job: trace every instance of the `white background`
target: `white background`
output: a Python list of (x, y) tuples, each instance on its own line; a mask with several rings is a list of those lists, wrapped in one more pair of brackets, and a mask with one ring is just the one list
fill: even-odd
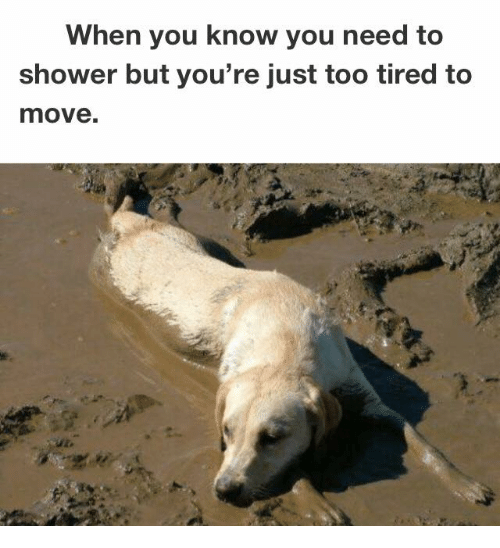
[(403, 548), (444, 547), (451, 544), (456, 548), (468, 547), (486, 543), (496, 544), (493, 538), (497, 538), (495, 527), (348, 527), (334, 528), (312, 527), (134, 527), (83, 527), (76, 529), (69, 527), (25, 527), (21, 528), (5, 527), (0, 528), (0, 540), (10, 539), (10, 545), (36, 544), (37, 548), (53, 548), (67, 543), (72, 548), (107, 548), (117, 546), (124, 548), (143, 548), (147, 546), (153, 546), (161, 548), (228, 548), (255, 548), (259, 545), (263, 548), (288, 547), (321, 547), (326, 546), (334, 548), (341, 546), (365, 548)]
[[(354, 162), (500, 162), (500, 33), (498, 29), (500, 6), (499, 0), (450, 1), (436, 0), (222, 1), (153, 1), (1, 0), (1, 41), (0, 162)], [(169, 86), (124, 85), (124, 64), (152, 68), (165, 64), (171, 68), (216, 68), (227, 65), (256, 68), (264, 75), (270, 61), (277, 66), (295, 68), (314, 64), (320, 72), (326, 64), (353, 69), (361, 66), (370, 72), (370, 81), (362, 86), (319, 85), (288, 86), (267, 90), (264, 85), (189, 86), (184, 90), (177, 89), (173, 77)], [(47, 68), (119, 68), (118, 80), (112, 85), (20, 85), (18, 72), (37, 63)], [(140, 29), (143, 41), (142, 46), (70, 46), (65, 27), (66, 23), (97, 23), (102, 29)], [(247, 29), (280, 29), (276, 46), (207, 47), (204, 42), (206, 23), (222, 28)], [(89, 107), (99, 124), (19, 124), (20, 107)], [(377, 65), (391, 62), (397, 67), (424, 69), (437, 62), (440, 78), (437, 85), (379, 86), (375, 71)], [(406, 22), (409, 27), (410, 46), (343, 46), (340, 39), (343, 28), (397, 30)], [(299, 46), (293, 51), (286, 50), (285, 29), (333, 29), (338, 40), (335, 46)], [(164, 43), (155, 51), (149, 49), (149, 29), (197, 28), (199, 46), (169, 46)], [(449, 64), (470, 69), (474, 76), (470, 85), (447, 86), (443, 70)], [(440, 46), (418, 46), (414, 29), (419, 25), (442, 30), (445, 38)]]

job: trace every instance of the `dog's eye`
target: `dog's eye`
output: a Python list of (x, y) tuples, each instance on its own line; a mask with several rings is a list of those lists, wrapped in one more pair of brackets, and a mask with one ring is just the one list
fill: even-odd
[(262, 446), (267, 446), (272, 445), (276, 443), (283, 438), (283, 436), (279, 435), (272, 434), (268, 432), (261, 432), (259, 436), (259, 444)]
[(223, 432), (225, 438), (230, 438), (230, 434), (231, 434), (229, 429), (226, 425), (225, 427), (224, 425)]

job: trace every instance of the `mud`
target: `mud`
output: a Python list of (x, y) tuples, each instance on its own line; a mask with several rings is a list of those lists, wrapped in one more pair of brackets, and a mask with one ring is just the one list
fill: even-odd
[(444, 518), (433, 518), (426, 516), (408, 516), (410, 517), (398, 518), (395, 520), (394, 525), (419, 526), (473, 526), (478, 525), (467, 521), (455, 520), (451, 520)]
[(59, 164), (52, 167), (77, 173), (80, 179), (77, 187), (86, 192), (102, 195), (111, 181), (115, 179), (126, 180), (137, 194), (148, 192), (154, 202), (187, 196), (199, 198), (209, 208), (224, 211), (228, 216), (230, 225), (249, 239), (266, 240), (298, 236), (319, 227), (328, 226), (352, 219), (361, 235), (370, 230), (376, 233), (398, 232), (403, 233), (417, 229), (420, 225), (410, 218), (416, 215), (433, 218), (447, 214), (428, 198), (431, 194), (459, 196), (489, 202), (500, 202), (500, 167), (491, 165), (465, 164), (421, 165), (338, 165), (238, 164), (98, 165), (75, 165)]
[(10, 512), (0, 511), (0, 524), (4, 525), (33, 526), (37, 525), (54, 526), (65, 526), (84, 525), (91, 526), (100, 525), (127, 524), (126, 511), (120, 507), (114, 508), (109, 502), (109, 498), (113, 496), (112, 492), (104, 486), (99, 486), (88, 484), (61, 480), (52, 487), (43, 499), (34, 504), (32, 509), (26, 510), (15, 510)]
[(473, 320), (493, 333), (499, 334), (500, 298), (500, 223), (468, 223), (454, 229), (448, 238), (444, 240), (440, 246), (440, 253), (444, 263), (452, 270), (459, 269), (462, 276), (465, 294)]
[(500, 332), (500, 227), (499, 223), (469, 222), (455, 227), (450, 234), (434, 247), (429, 246), (404, 253), (393, 259), (382, 261), (362, 261), (330, 277), (323, 290), (333, 311), (353, 336), (388, 364), (402, 368), (409, 368), (429, 360), (433, 350), (421, 340), (421, 334), (411, 326), (407, 317), (400, 314), (384, 302), (383, 293), (387, 284), (398, 277), (432, 270), (445, 265), (451, 270), (460, 270), (463, 282), (463, 298), (467, 301), (472, 318), (476, 325), (496, 337)]
[(4, 414), (0, 415), (0, 448), (4, 448), (8, 443), (16, 440), (21, 436), (25, 435), (31, 432), (36, 428), (33, 425), (33, 418), (41, 414), (40, 409), (36, 406), (28, 406), (30, 405), (17, 408), (9, 408)]
[(348, 325), (349, 333), (355, 334), (356, 340), (360, 340), (375, 354), (386, 363), (403, 368), (412, 367), (430, 359), (432, 351), (421, 339), (418, 333), (411, 326), (408, 318), (399, 314), (384, 302), (382, 295), (386, 285), (397, 277), (435, 268), (443, 264), (439, 253), (431, 248), (422, 248), (403, 254), (392, 260), (376, 262), (362, 262), (347, 268), (338, 275), (328, 280), (323, 293), (327, 298), (334, 314), (338, 316), (341, 322)]
[[(252, 268), (277, 269), (326, 294), (348, 334), (352, 352), (385, 402), (404, 415), (466, 472), (499, 492), (500, 412), (498, 242), (500, 212), (499, 171), (498, 166), (464, 165), (419, 166), (357, 165), (325, 166), (281, 165), (176, 165), (60, 166), (53, 172), (42, 166), (0, 166), (1, 269), (0, 374), (0, 525), (69, 525), (126, 524), (137, 525), (322, 525), (322, 520), (290, 492), (241, 510), (215, 500), (211, 485), (220, 462), (213, 412), (216, 381), (213, 371), (178, 359), (135, 315), (93, 292), (86, 273), (104, 221), (104, 196), (112, 181), (126, 181), (139, 206), (160, 218), (177, 220), (191, 230), (220, 242)], [(478, 508), (457, 500), (406, 455), (404, 444), (389, 431), (358, 421), (346, 405), (345, 416), (314, 481), (329, 500), (341, 507), (354, 525), (500, 525), (498, 503)]]

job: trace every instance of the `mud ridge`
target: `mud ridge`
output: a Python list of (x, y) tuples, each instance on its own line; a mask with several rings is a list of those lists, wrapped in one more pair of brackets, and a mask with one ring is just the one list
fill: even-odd
[(500, 332), (500, 223), (472, 222), (459, 225), (435, 247), (425, 247), (402, 254), (391, 260), (360, 262), (330, 276), (323, 290), (333, 312), (343, 323), (350, 334), (357, 340), (362, 342), (381, 359), (388, 364), (405, 369), (429, 360), (433, 350), (423, 342), (419, 333), (411, 327), (409, 320), (384, 303), (383, 294), (385, 286), (397, 277), (435, 269), (445, 265), (451, 270), (459, 271), (464, 283), (464, 296), (476, 324), (484, 328), (490, 335), (497, 336)]
[(481, 324), (491, 332), (499, 333), (500, 299), (500, 224), (489, 222), (477, 222), (475, 223), (466, 223), (455, 228), (439, 247), (441, 258), (450, 270), (459, 270), (463, 280), (465, 297), (474, 320), (477, 325)]
[(361, 340), (371, 351), (385, 362), (404, 369), (415, 366), (430, 359), (433, 351), (420, 339), (420, 335), (411, 327), (408, 318), (399, 314), (385, 303), (382, 295), (385, 285), (396, 277), (436, 268), (443, 264), (439, 253), (429, 246), (400, 255), (392, 260), (373, 262), (362, 262), (344, 269), (340, 274), (331, 276), (323, 291), (334, 313), (345, 324), (349, 333), (357, 340)]
[[(493, 165), (471, 164), (411, 165), (385, 165), (343, 164), (339, 165), (267, 164), (54, 164), (52, 168), (70, 171), (80, 177), (76, 187), (85, 192), (101, 196), (107, 193), (106, 202), (120, 203), (120, 198), (109, 194), (126, 191), (134, 196), (135, 200), (146, 199), (155, 212), (165, 209), (171, 219), (176, 220), (180, 209), (175, 200), (187, 197), (198, 197), (207, 209), (224, 211), (227, 216), (227, 224), (245, 239), (266, 241), (276, 239), (295, 237), (321, 227), (333, 225), (342, 221), (351, 220), (362, 237), (371, 232), (378, 234), (393, 232), (404, 234), (421, 228), (420, 223), (408, 218), (409, 214), (433, 218), (446, 214), (430, 198), (437, 194), (458, 196), (464, 198), (491, 202), (500, 201), (500, 167)], [(121, 190), (109, 192), (112, 185)]]
[[(305, 186), (309, 196), (326, 186), (330, 189), (354, 179), (361, 193), (365, 193), (368, 187), (373, 194), (384, 194), (384, 186), (405, 192), (450, 194), (462, 197), (492, 202), (500, 201), (500, 166), (496, 164), (316, 164), (309, 165), (301, 164), (53, 164), (51, 169), (66, 170), (79, 176), (78, 187), (84, 191), (98, 194), (104, 192), (106, 175), (110, 173), (118, 173), (134, 180), (141, 180), (150, 191), (162, 187), (168, 188), (173, 194), (190, 193), (208, 182), (215, 181), (218, 185), (223, 183), (235, 189), (241, 186), (256, 187), (260, 182), (268, 183), (274, 179), (288, 180), (294, 186)], [(313, 182), (304, 184), (304, 177)]]

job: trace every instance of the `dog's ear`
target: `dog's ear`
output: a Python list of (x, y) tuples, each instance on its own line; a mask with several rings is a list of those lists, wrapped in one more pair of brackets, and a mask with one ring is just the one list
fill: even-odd
[(219, 386), (216, 397), (215, 416), (216, 423), (219, 433), (222, 439), (223, 424), (223, 420), (225, 408), (226, 398), (229, 391), (229, 382), (225, 382)]
[(307, 376), (302, 378), (302, 384), (306, 392), (305, 408), (309, 420), (314, 430), (314, 443), (317, 448), (323, 439), (337, 428), (342, 417), (342, 409), (340, 404), (336, 397), (329, 393), (322, 390), (311, 377)]

